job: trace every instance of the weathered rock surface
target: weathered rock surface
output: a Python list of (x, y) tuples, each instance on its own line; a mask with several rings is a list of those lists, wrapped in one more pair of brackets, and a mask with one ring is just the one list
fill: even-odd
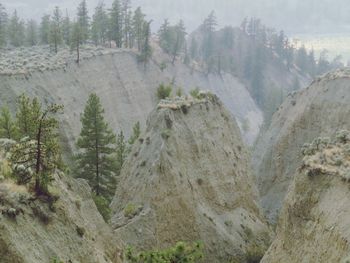
[(342, 129), (350, 129), (350, 74), (349, 70), (344, 69), (326, 75), (316, 80), (307, 88), (297, 93), (290, 94), (279, 110), (275, 113), (270, 126), (264, 134), (259, 138), (253, 154), (253, 160), (254, 170), (257, 177), (258, 186), (262, 200), (262, 206), (271, 221), (275, 222), (288, 188), (296, 170), (300, 164), (302, 159), (301, 148), (304, 143), (311, 141), (316, 137), (321, 136), (328, 136), (337, 130)]
[(309, 262), (307, 263), (350, 262), (350, 197), (349, 193), (350, 167), (350, 132), (345, 140), (340, 140), (336, 143), (328, 144), (329, 140), (322, 138), (314, 142), (309, 149), (304, 149), (305, 156), (302, 163), (296, 172), (284, 204), (277, 229), (277, 237), (263, 259), (262, 263), (277, 263), (281, 262), (290, 263)]
[(51, 263), (55, 258), (64, 262), (89, 263), (119, 263), (121, 254), (119, 247), (121, 243), (113, 238), (111, 229), (104, 221), (98, 212), (90, 193), (91, 191), (87, 183), (83, 180), (75, 180), (68, 178), (60, 178), (56, 176), (54, 184), (55, 194), (60, 197), (51, 207), (47, 199), (37, 199), (30, 193), (26, 187), (17, 185), (10, 180), (5, 180), (1, 174), (0, 185), (0, 263)]
[[(74, 141), (80, 130), (80, 114), (83, 110), (89, 94), (93, 92), (100, 96), (106, 113), (106, 118), (116, 132), (122, 129), (127, 136), (131, 133), (133, 125), (139, 120), (144, 127), (147, 116), (154, 108), (157, 102), (156, 95), (156, 90), (159, 84), (174, 82), (176, 86), (180, 86), (186, 91), (199, 87), (204, 90), (210, 90), (218, 95), (237, 118), (240, 123), (248, 122), (250, 129), (245, 133), (247, 142), (252, 143), (256, 137), (263, 119), (261, 112), (242, 83), (236, 78), (229, 74), (217, 75), (212, 74), (208, 75), (198, 71), (192, 70), (181, 62), (177, 62), (174, 67), (170, 62), (165, 70), (161, 72), (159, 60), (152, 60), (145, 68), (143, 63), (138, 63), (136, 53), (129, 50), (115, 49), (103, 51), (85, 50), (86, 55), (78, 67), (63, 49), (57, 56), (47, 55), (50, 59), (46, 62), (39, 58), (28, 61), (23, 72), (0, 75), (0, 106), (7, 104), (13, 109), (15, 108), (15, 100), (17, 96), (24, 92), (32, 96), (37, 96), (48, 102), (62, 103), (65, 107), (65, 113), (62, 117), (62, 133), (68, 150), (74, 148)], [(22, 53), (18, 52), (22, 60), (13, 64), (20, 63), (28, 52), (25, 49)], [(35, 64), (39, 64), (37, 71)]]
[(253, 244), (263, 247), (269, 238), (269, 230), (261, 214), (257, 204), (257, 192), (249, 166), (248, 156), (237, 125), (230, 117), (229, 113), (215, 95), (208, 94), (201, 100), (187, 100), (172, 102), (163, 101), (148, 119), (147, 129), (134, 147), (123, 169), (114, 200), (111, 206), (114, 215), (111, 221), (116, 237), (140, 249), (164, 248), (173, 245), (178, 241), (203, 241), (206, 248), (206, 262), (227, 262), (234, 259), (242, 261), (248, 247)]

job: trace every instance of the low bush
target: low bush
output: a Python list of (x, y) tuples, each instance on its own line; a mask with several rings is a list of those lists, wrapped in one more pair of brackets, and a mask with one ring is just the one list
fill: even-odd
[(172, 92), (172, 87), (173, 86), (169, 85), (160, 84), (157, 90), (157, 96), (159, 100), (165, 99), (170, 97)]
[(93, 199), (95, 203), (98, 210), (106, 222), (107, 222), (110, 220), (111, 210), (109, 206), (109, 202), (104, 197), (93, 194)]
[(192, 244), (187, 244), (183, 242), (179, 242), (173, 247), (164, 250), (158, 251), (149, 251), (138, 253), (134, 253), (133, 248), (129, 247), (126, 251), (125, 255), (127, 262), (132, 263), (139, 263), (150, 262), (155, 263), (159, 262), (164, 263), (193, 263), (200, 262), (203, 258), (203, 245), (199, 242)]
[(129, 203), (124, 209), (124, 216), (128, 218), (133, 218), (137, 213), (137, 209), (136, 205), (135, 205), (131, 203)]

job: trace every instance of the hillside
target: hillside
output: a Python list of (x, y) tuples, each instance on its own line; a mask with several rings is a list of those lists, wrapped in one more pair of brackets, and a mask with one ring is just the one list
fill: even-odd
[(6, 169), (6, 163), (3, 159), (4, 155), (3, 146), (7, 144), (6, 140), (1, 140), (0, 153), (0, 259), (1, 263), (51, 263), (55, 259), (66, 262), (107, 263), (119, 263), (121, 254), (120, 246), (123, 242), (113, 239), (110, 228), (104, 221), (102, 217), (98, 212), (91, 195), (91, 191), (87, 183), (83, 180), (75, 180), (65, 176), (61, 173), (56, 175), (53, 185), (54, 192), (58, 199), (54, 202), (41, 197), (37, 197), (24, 186), (19, 186), (9, 179), (5, 179), (3, 173)]
[(290, 94), (286, 100), (274, 115), (270, 127), (259, 138), (253, 154), (253, 160), (254, 170), (257, 177), (262, 206), (271, 221), (275, 222), (284, 198), (296, 170), (300, 164), (302, 159), (301, 148), (304, 143), (312, 141), (315, 137), (324, 136), (329, 136), (339, 129), (350, 129), (350, 106), (349, 102), (350, 98), (349, 88), (350, 78), (350, 73), (348, 69), (344, 69), (330, 73), (316, 80), (307, 88), (299, 92)]
[(123, 168), (115, 197), (111, 205), (113, 216), (111, 221), (115, 236), (134, 246), (138, 249), (146, 249), (167, 247), (179, 241), (204, 241), (206, 262), (225, 262), (231, 260), (244, 260), (254, 248), (262, 254), (269, 242), (269, 230), (257, 204), (257, 192), (249, 166), (249, 156), (242, 140), (238, 126), (230, 117), (230, 113), (226, 110), (217, 96), (207, 93), (201, 95), (201, 99), (180, 99), (160, 102), (158, 109), (152, 112), (147, 122), (147, 128), (133, 149)]
[(262, 261), (264, 263), (284, 262), (289, 263), (305, 262), (316, 263), (340, 262), (342, 263), (349, 262), (350, 240), (349, 224), (350, 212), (349, 208), (350, 150), (350, 133), (346, 131), (340, 131), (332, 138), (316, 138), (312, 144), (305, 145), (303, 149), (304, 157), (299, 169), (295, 171), (293, 179), (281, 213), (277, 229), (277, 237)]
[[(214, 74), (206, 75), (198, 71), (193, 71), (182, 63), (178, 63), (174, 66), (170, 65), (162, 72), (156, 60), (150, 62), (145, 69), (143, 64), (138, 64), (135, 52), (128, 50), (122, 50), (109, 49), (100, 51), (92, 49), (86, 51), (86, 56), (79, 66), (72, 62), (72, 57), (63, 49), (56, 58), (51, 55), (43, 55), (30, 58), (30, 63), (23, 65), (23, 56), (29, 52), (24, 49), (20, 56), (16, 55), (19, 59), (8, 56), (11, 61), (10, 65), (20, 65), (13, 68), (3, 66), (0, 75), (0, 106), (6, 104), (14, 108), (14, 103), (17, 96), (24, 92), (32, 96), (38, 96), (44, 101), (60, 103), (65, 106), (65, 114), (62, 118), (62, 132), (69, 151), (74, 147), (74, 141), (80, 129), (79, 118), (90, 92), (95, 92), (101, 99), (105, 108), (107, 119), (115, 131), (122, 129), (128, 136), (134, 124), (139, 121), (144, 125), (147, 116), (157, 103), (156, 90), (159, 84), (163, 83), (167, 84), (175, 80), (177, 85), (188, 91), (196, 87), (217, 93), (240, 123), (247, 122), (251, 124), (245, 138), (251, 144), (259, 133), (259, 128), (262, 123), (262, 114), (241, 82), (230, 74), (219, 76)], [(44, 58), (48, 56), (48, 61)]]

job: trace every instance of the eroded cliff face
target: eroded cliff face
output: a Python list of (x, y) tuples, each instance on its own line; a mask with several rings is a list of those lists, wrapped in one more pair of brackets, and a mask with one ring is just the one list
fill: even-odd
[[(230, 74), (216, 75), (212, 74), (208, 75), (196, 70), (192, 70), (181, 62), (176, 62), (174, 66), (170, 62), (165, 70), (161, 71), (160, 66), (161, 58), (152, 60), (145, 67), (143, 63), (138, 63), (136, 53), (129, 50), (112, 50), (103, 51), (85, 51), (86, 55), (79, 65), (75, 64), (70, 57), (63, 59), (67, 51), (63, 50), (56, 56), (62, 56), (63, 58), (50, 57), (48, 66), (40, 66), (43, 58), (39, 57), (39, 61), (27, 62), (26, 66), (31, 64), (34, 68), (30, 70), (25, 68), (18, 72), (14, 71), (9, 73), (4, 72), (0, 77), (0, 106), (7, 104), (14, 110), (16, 97), (24, 92), (31, 96), (38, 96), (44, 101), (59, 103), (65, 105), (65, 114), (61, 117), (63, 138), (68, 151), (74, 149), (74, 142), (80, 130), (80, 115), (90, 93), (95, 92), (100, 97), (104, 107), (107, 120), (115, 131), (123, 130), (127, 136), (131, 133), (133, 125), (139, 121), (144, 125), (148, 115), (154, 108), (157, 102), (156, 90), (160, 83), (168, 84), (173, 81), (176, 86), (180, 86), (186, 91), (199, 87), (204, 90), (209, 90), (217, 93), (233, 114), (237, 116), (240, 123), (249, 123), (249, 129), (245, 133), (246, 142), (252, 143), (258, 134), (262, 119), (262, 114), (242, 83)], [(32, 55), (34, 60), (37, 55)]]
[(281, 207), (288, 188), (302, 159), (301, 148), (304, 143), (311, 141), (316, 137), (331, 134), (340, 129), (350, 129), (350, 74), (349, 70), (341, 70), (328, 74), (316, 80), (307, 88), (297, 93), (290, 94), (280, 108), (274, 115), (270, 126), (259, 139), (253, 153), (253, 161), (254, 171), (257, 178), (259, 190), (262, 198), (261, 203), (266, 214), (271, 222), (276, 222), (277, 217)]
[(344, 263), (350, 261), (350, 233), (349, 229), (350, 223), (350, 197), (349, 192), (350, 170), (350, 133), (344, 131), (339, 133), (335, 142), (331, 143), (329, 139), (323, 138), (318, 139), (303, 149), (305, 156), (299, 168), (296, 172), (283, 207), (277, 229), (277, 237), (263, 259), (262, 263), (276, 263), (280, 262), (293, 263), (305, 262), (316, 263), (340, 262)]
[(113, 216), (111, 221), (115, 236), (140, 249), (164, 248), (173, 245), (178, 241), (203, 241), (206, 249), (206, 262), (228, 262), (232, 260), (244, 260), (248, 249), (254, 246), (264, 249), (269, 240), (269, 230), (261, 214), (257, 204), (257, 192), (249, 166), (249, 158), (237, 125), (231, 118), (229, 113), (215, 95), (207, 94), (201, 100), (179, 99), (172, 101), (162, 101), (149, 117), (146, 130), (137, 142), (124, 166), (112, 205)]
[(57, 175), (53, 184), (54, 195), (60, 197), (55, 203), (46, 198), (38, 198), (25, 187), (16, 185), (11, 179), (4, 179), (3, 174), (5, 164), (0, 156), (0, 262), (5, 263), (46, 263), (51, 262), (55, 259), (65, 262), (96, 263), (121, 263), (121, 248), (122, 242), (113, 237), (111, 228), (106, 224), (97, 209), (91, 196), (91, 191), (87, 183), (83, 180), (76, 180), (66, 177)]

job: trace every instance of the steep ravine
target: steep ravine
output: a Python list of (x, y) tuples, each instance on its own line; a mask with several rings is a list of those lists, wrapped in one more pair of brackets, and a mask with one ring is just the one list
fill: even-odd
[(349, 229), (350, 221), (350, 197), (349, 192), (350, 168), (350, 132), (340, 131), (336, 138), (329, 139), (321, 138), (314, 140), (312, 144), (303, 148), (304, 156), (303, 161), (295, 172), (281, 212), (277, 230), (277, 236), (269, 250), (261, 263), (277, 263), (281, 262), (290, 263), (306, 262), (310, 263), (349, 262), (350, 258), (350, 233)]
[(261, 196), (261, 203), (264, 210), (271, 222), (276, 222), (277, 217), (290, 184), (293, 179), (296, 170), (300, 164), (302, 159), (301, 149), (304, 143), (312, 141), (315, 137), (324, 136), (329, 136), (339, 129), (350, 129), (350, 70), (344, 69), (326, 75), (314, 81), (308, 88), (296, 93), (290, 94), (280, 108), (274, 115), (270, 127), (259, 138), (253, 153), (253, 161), (254, 171), (257, 178), (259, 191)]
[(4, 164), (2, 146), (0, 146), (0, 263), (51, 263), (55, 259), (65, 262), (96, 263), (121, 263), (122, 241), (114, 238), (110, 227), (104, 221), (97, 209), (91, 195), (91, 190), (86, 181), (73, 179), (60, 173), (55, 176), (51, 192), (58, 200), (52, 203), (47, 198), (35, 196), (27, 187), (17, 185), (13, 180), (5, 179), (2, 173)]
[(123, 129), (126, 135), (130, 134), (132, 126), (139, 120), (143, 126), (147, 117), (157, 103), (156, 96), (157, 86), (162, 82), (166, 84), (175, 80), (177, 86), (182, 86), (186, 92), (198, 86), (204, 90), (210, 90), (218, 94), (225, 104), (241, 123), (248, 121), (250, 128), (245, 139), (252, 144), (257, 135), (262, 121), (262, 114), (245, 88), (233, 75), (225, 74), (221, 76), (215, 75), (206, 75), (196, 71), (192, 71), (182, 63), (178, 63), (174, 66), (170, 65), (162, 72), (157, 64), (152, 60), (145, 68), (143, 63), (138, 63), (135, 52), (126, 50), (121, 50), (114, 53), (95, 56), (82, 61), (79, 66), (70, 62), (65, 69), (38, 71), (30, 73), (26, 75), (0, 76), (0, 106), (7, 104), (14, 108), (15, 97), (24, 92), (29, 95), (41, 97), (45, 101), (60, 103), (65, 106), (65, 113), (62, 117), (62, 131), (68, 148), (72, 148), (76, 137), (80, 129), (79, 118), (90, 92), (94, 92), (101, 97), (107, 120), (115, 131)]

